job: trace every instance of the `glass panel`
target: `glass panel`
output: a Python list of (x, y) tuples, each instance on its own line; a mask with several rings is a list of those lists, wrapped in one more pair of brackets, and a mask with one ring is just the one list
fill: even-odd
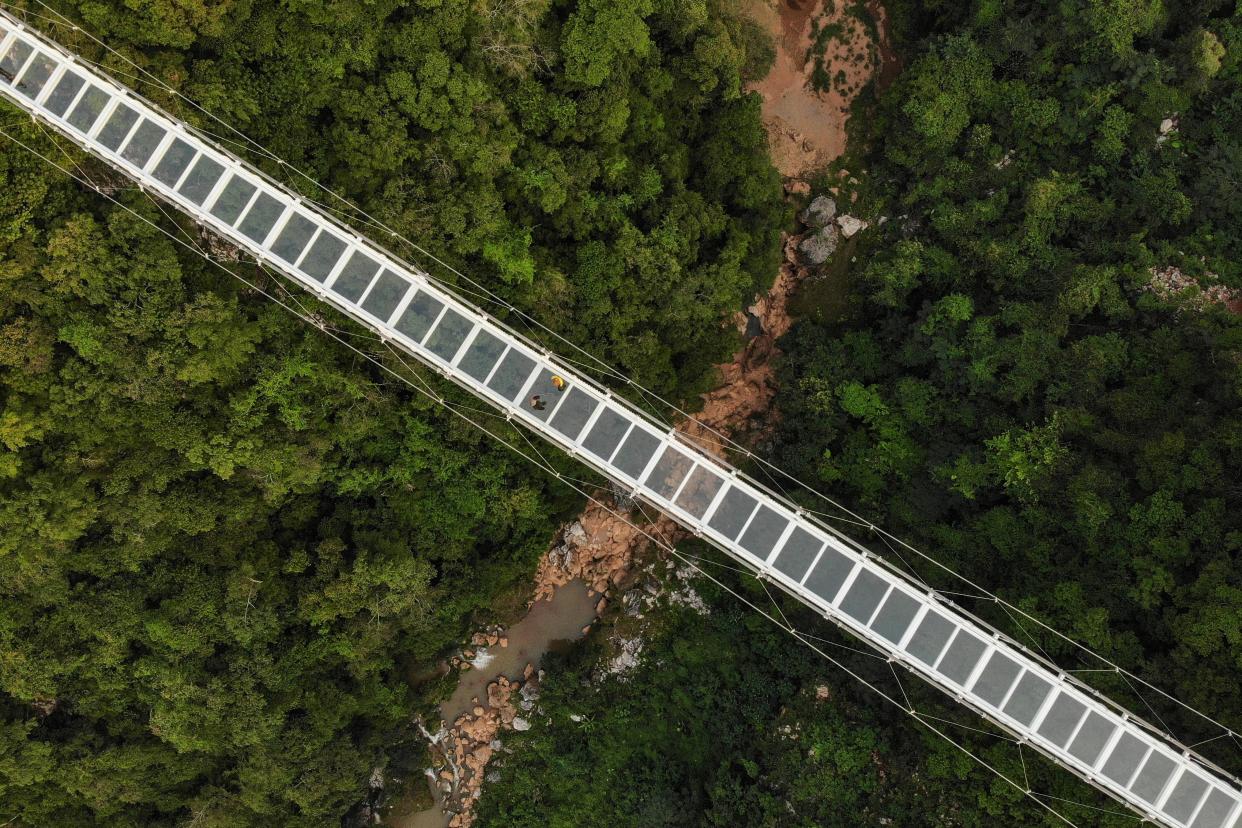
[(194, 203), (201, 205), (211, 192), (224, 170), (223, 166), (204, 154), (201, 154), (178, 190), (181, 194)]
[(285, 210), (285, 204), (265, 192), (260, 192), (238, 227), (239, 231), (260, 245), (265, 241), (267, 236)]
[(593, 454), (607, 462), (631, 424), (631, 421), (616, 412), (611, 408), (607, 408), (599, 417), (583, 443), (584, 447)]
[(937, 668), (943, 675), (964, 686), (987, 648), (985, 643), (963, 629), (954, 639)]
[(895, 644), (899, 642), (918, 611), (920, 604), (915, 599), (898, 589), (893, 589), (871, 625), (876, 633)]
[(759, 511), (753, 519), (740, 540), (740, 545), (745, 549), (760, 558), (766, 560), (773, 550), (790, 521), (768, 507), (761, 505)]
[(842, 611), (866, 625), (890, 584), (877, 574), (864, 568), (855, 579), (841, 604)]
[[(355, 251), (337, 276), (331, 288), (334, 292), (351, 302), (356, 302), (373, 280), (380, 267), (378, 263), (360, 251)], [(434, 320), (434, 315), (427, 324)]]
[(1099, 713), (1092, 711), (1089, 715), (1070, 745), (1068, 749), (1070, 753), (1092, 767), (1117, 728), (1114, 722)]
[(827, 545), (804, 585), (814, 593), (829, 603), (833, 601), (848, 576), (855, 566), (855, 562), (829, 545)]
[(1236, 800), (1218, 788), (1213, 788), (1190, 828), (1222, 828), (1226, 819), (1236, 804)]
[(1023, 725), (1029, 725), (1035, 718), (1052, 689), (1052, 685), (1048, 682), (1034, 673), (1028, 671), (1022, 676), (1004, 708), (1004, 712)]
[[(396, 329), (416, 342), (421, 342), (436, 320), (445, 305), (424, 290), (420, 290), (409, 303), (399, 319), (394, 325)], [(337, 283), (341, 281), (339, 277)]]
[(552, 412), (557, 406), (569, 386), (562, 377), (547, 370), (543, 370), (535, 379), (527, 393), (526, 407), (531, 414), (539, 420), (546, 421)]
[(474, 324), (468, 319), (450, 308), (446, 311), (438, 325), (426, 342), (426, 348), (446, 361), (451, 361), (468, 335)]
[(973, 693), (981, 699), (995, 707), (999, 708), (1008, 690), (1013, 684), (1022, 668), (1017, 663), (998, 651), (994, 651), (972, 689)]
[(1163, 807), (1164, 812), (1174, 819), (1183, 822), (1188, 821), (1191, 816), (1208, 789), (1208, 782), (1186, 769), (1178, 780)]
[(68, 71), (62, 75), (43, 105), (56, 116), (63, 116), (68, 107), (85, 82), (82, 77), (72, 72)]
[(1136, 795), (1147, 802), (1154, 803), (1159, 797), (1176, 766), (1175, 762), (1157, 751), (1153, 751), (1132, 785), (1130, 790)]
[(733, 485), (725, 494), (709, 522), (709, 526), (718, 531), (730, 540), (735, 539), (757, 506), (757, 501), (752, 497)]
[(15, 41), (0, 62), (0, 77), (5, 82), (11, 84), (22, 67), (33, 51), (32, 47), (22, 41)]
[(721, 477), (701, 465), (695, 468), (678, 496), (676, 503), (696, 518), (701, 519), (714, 499), (724, 483)]
[(576, 440), (591, 415), (599, 404), (592, 396), (575, 387), (570, 389), (568, 396), (557, 411), (551, 423), (553, 427), (571, 440)]
[(535, 361), (516, 349), (511, 348), (499, 365), (488, 384), (490, 388), (506, 399), (513, 401), (522, 390), (535, 366)]
[(295, 264), (303, 251), (309, 243), (317, 228), (316, 224), (298, 212), (294, 212), (281, 229), (271, 247), (273, 253), (290, 264)]
[(227, 183), (211, 209), (212, 214), (228, 225), (233, 225), (246, 207), (257, 188), (246, 180), (238, 176), (234, 176)]
[(628, 435), (612, 461), (613, 466), (636, 480), (642, 473), (652, 456), (660, 445), (660, 440), (642, 428), (636, 426)]
[(153, 177), (170, 187), (175, 186), (197, 152), (191, 145), (179, 139), (174, 139), (173, 143), (168, 148), (153, 171)]
[(166, 130), (149, 120), (144, 120), (138, 127), (122, 151), (120, 156), (140, 168), (144, 167), (166, 134)]
[(458, 366), (467, 374), (480, 382), (485, 381), (493, 366), (503, 353), (506, 346), (503, 341), (484, 330), (480, 330)]
[(138, 113), (124, 104), (119, 104), (113, 111), (109, 118), (97, 135), (96, 139), (100, 144), (113, 151), (117, 151), (139, 119)]
[[(299, 266), (303, 273), (318, 281), (324, 282), (346, 249), (346, 243), (326, 230), (319, 234)], [(372, 274), (378, 267), (377, 263), (371, 270)]]
[(1061, 692), (1053, 702), (1051, 707), (1038, 729), (1039, 733), (1058, 746), (1064, 746), (1075, 728), (1086, 712), (1086, 706), (1065, 692)]
[(666, 499), (671, 500), (678, 488), (689, 472), (693, 465), (693, 461), (682, 452), (669, 445), (665, 450), (646, 482), (646, 486)]
[(1123, 786), (1127, 785), (1146, 753), (1149, 746), (1142, 740), (1128, 732), (1123, 734), (1102, 767), (1102, 772), (1105, 776)]
[(42, 90), (57, 64), (45, 55), (38, 55), (26, 69), (16, 87), (21, 92), (31, 99), (35, 99)]
[(775, 568), (799, 583), (813, 562), (820, 548), (824, 545), (824, 541), (800, 527), (795, 527), (780, 552), (774, 563)]
[(109, 100), (109, 95), (100, 88), (92, 86), (81, 97), (67, 119), (69, 123), (83, 133), (88, 133)]
[(367, 311), (379, 319), (386, 321), (390, 318), (402, 299), (412, 286), (409, 281), (386, 269), (372, 288), (362, 306)]
[(907, 652), (930, 666), (934, 664), (945, 646), (954, 629), (954, 625), (933, 610), (925, 614), (918, 628), (912, 637), (907, 647)]

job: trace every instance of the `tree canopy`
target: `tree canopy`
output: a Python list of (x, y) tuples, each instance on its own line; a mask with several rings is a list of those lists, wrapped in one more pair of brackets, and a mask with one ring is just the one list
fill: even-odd
[[(336, 823), (364, 795), (373, 770), (419, 762), (410, 715), (433, 700), (439, 686), (409, 687), (405, 674), (430, 665), (523, 584), (559, 520), (579, 505), (574, 494), (364, 358), (383, 351), (338, 315), (293, 296), (360, 353), (303, 324), (259, 292), (282, 296), (282, 285), (146, 198), (106, 168), (27, 123), (16, 135), (99, 184), (114, 204), (9, 143), (0, 158), (0, 591), (0, 819), (30, 826), (322, 826)], [(676, 397), (690, 394), (733, 343), (718, 323), (769, 275), (784, 211), (754, 101), (739, 94), (738, 76), (747, 57), (744, 24), (714, 3), (419, 0), (414, 3), (91, 3), (63, 9), (121, 53), (288, 161), (581, 343)], [(136, 70), (65, 27), (48, 33), (128, 79)], [(140, 91), (228, 141), (237, 137), (155, 84)], [(317, 199), (326, 197), (267, 155), (252, 157)], [(224, 267), (196, 255), (201, 245)]]

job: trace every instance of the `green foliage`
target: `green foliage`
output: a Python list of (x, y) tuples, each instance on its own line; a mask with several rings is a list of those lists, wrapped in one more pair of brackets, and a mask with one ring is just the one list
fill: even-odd
[[(1229, 3), (1140, 2), (1068, 3), (1036, 10), (1022, 3), (990, 3), (985, 14), (928, 2), (904, 10), (929, 26), (906, 72), (878, 105), (867, 187), (870, 210), (893, 217), (859, 249), (853, 315), (835, 325), (804, 323), (789, 336), (782, 398), (781, 459), (976, 581), (989, 586), (1194, 705), (1237, 726), (1239, 652), (1229, 628), (1237, 619), (1242, 521), (1232, 472), (1239, 464), (1242, 319), (1198, 290), (1167, 298), (1152, 290), (1153, 268), (1176, 266), (1206, 288), (1242, 286), (1237, 185), (1242, 168), (1241, 16)], [(1216, 735), (1191, 718), (1163, 708), (1160, 714), (1190, 742)], [(1062, 642), (1040, 635), (1039, 645), (1072, 665), (1077, 655)], [(1141, 708), (1125, 684), (1101, 678), (1102, 688)]]
[[(738, 753), (745, 764), (751, 742), (763, 735), (785, 699), (792, 695), (811, 667), (793, 640), (726, 597), (706, 616), (680, 605), (661, 608), (657, 626), (626, 632), (643, 637), (639, 666), (617, 676), (606, 668), (613, 655), (598, 635), (566, 657), (549, 660), (532, 729), (505, 739), (512, 753), (498, 762), (501, 780), (488, 786), (481, 803), (479, 826), (541, 825), (583, 828), (622, 826), (686, 826), (719, 823), (703, 821), (716, 805), (713, 778), (722, 772), (721, 757)], [(745, 629), (747, 646), (737, 647), (738, 629)]]
[(652, 46), (649, 31), (644, 19), (653, 12), (652, 0), (583, 0), (565, 24), (561, 46), (565, 59), (566, 78), (571, 82), (590, 87), (599, 87), (613, 73), (621, 70), (622, 61), (630, 56), (641, 58), (648, 54)]
[[(173, 241), (202, 241), (191, 222), (173, 219), (98, 164), (76, 153), (71, 160), (109, 188), (132, 213), (74, 185), (26, 152), (9, 146), (0, 159), (0, 591), (0, 818), (29, 826), (320, 826), (336, 824), (365, 794), (373, 768), (408, 769), (422, 760), (408, 719), (433, 691), (410, 689), (404, 675), (437, 659), (528, 573), (558, 521), (578, 503), (570, 492), (437, 406)], [(733, 345), (718, 323), (771, 274), (783, 210), (753, 101), (739, 96), (738, 74), (751, 57), (742, 23), (713, 5), (447, 0), (397, 3), (92, 3), (68, 8), (104, 39), (278, 153), (581, 342), (673, 395), (689, 395)], [(270, 293), (278, 286), (250, 265), (229, 268)], [(323, 321), (365, 350), (372, 345), (329, 312)], [(20, 137), (59, 157), (39, 128), (25, 125)], [(199, 117), (157, 90), (146, 90), (178, 113)], [(82, 37), (54, 30), (78, 49), (92, 49)]]

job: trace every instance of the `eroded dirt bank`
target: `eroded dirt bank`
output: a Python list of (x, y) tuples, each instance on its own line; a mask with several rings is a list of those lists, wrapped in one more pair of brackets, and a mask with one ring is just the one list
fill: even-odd
[[(528, 617), (508, 630), (490, 629), (478, 633), (451, 667), (475, 672), (444, 707), (435, 731), (423, 726), (436, 763), (427, 773), (440, 801), (438, 807), (388, 821), (397, 828), (470, 827), (491, 759), (503, 749), (503, 733), (531, 726), (523, 715), (537, 704), (541, 644), (520, 653), (509, 652), (502, 665), (490, 659), (524, 637), (518, 628), (541, 613), (560, 619), (554, 623), (569, 639), (586, 634), (593, 618), (603, 614), (633, 582), (635, 563), (657, 537), (662, 544), (675, 544), (687, 534), (670, 519), (631, 511), (631, 505), (604, 494), (564, 528), (537, 567)], [(751, 14), (773, 37), (777, 55), (771, 73), (751, 87), (764, 98), (763, 115), (773, 162), (784, 178), (786, 191), (795, 199), (811, 193), (810, 178), (844, 153), (846, 121), (854, 98), (884, 64), (883, 11), (873, 3), (869, 21), (857, 17), (859, 6), (837, 8), (833, 0), (752, 0)], [(709, 451), (722, 454), (723, 436), (751, 444), (774, 425), (775, 367), (778, 340), (791, 328), (790, 301), (797, 288), (814, 270), (799, 253), (802, 234), (784, 238), (785, 257), (771, 289), (733, 320), (750, 337), (730, 362), (718, 366), (721, 384), (705, 396), (699, 413), (676, 428)], [(583, 621), (584, 599), (589, 613)]]

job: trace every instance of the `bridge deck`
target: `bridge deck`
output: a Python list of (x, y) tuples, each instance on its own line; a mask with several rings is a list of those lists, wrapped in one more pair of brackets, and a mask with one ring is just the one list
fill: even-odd
[[(0, 13), (0, 93), (234, 243), (293, 278), (303, 287), (671, 516), (886, 655), (1155, 822), (1177, 828), (1242, 828), (1242, 795), (1236, 783), (1167, 736), (1092, 693), (1003, 636), (931, 594), (839, 534), (600, 387), (432, 280), (427, 274), (384, 251), (259, 172), (8, 15)], [(567, 381), (562, 391), (553, 382), (554, 375)]]

